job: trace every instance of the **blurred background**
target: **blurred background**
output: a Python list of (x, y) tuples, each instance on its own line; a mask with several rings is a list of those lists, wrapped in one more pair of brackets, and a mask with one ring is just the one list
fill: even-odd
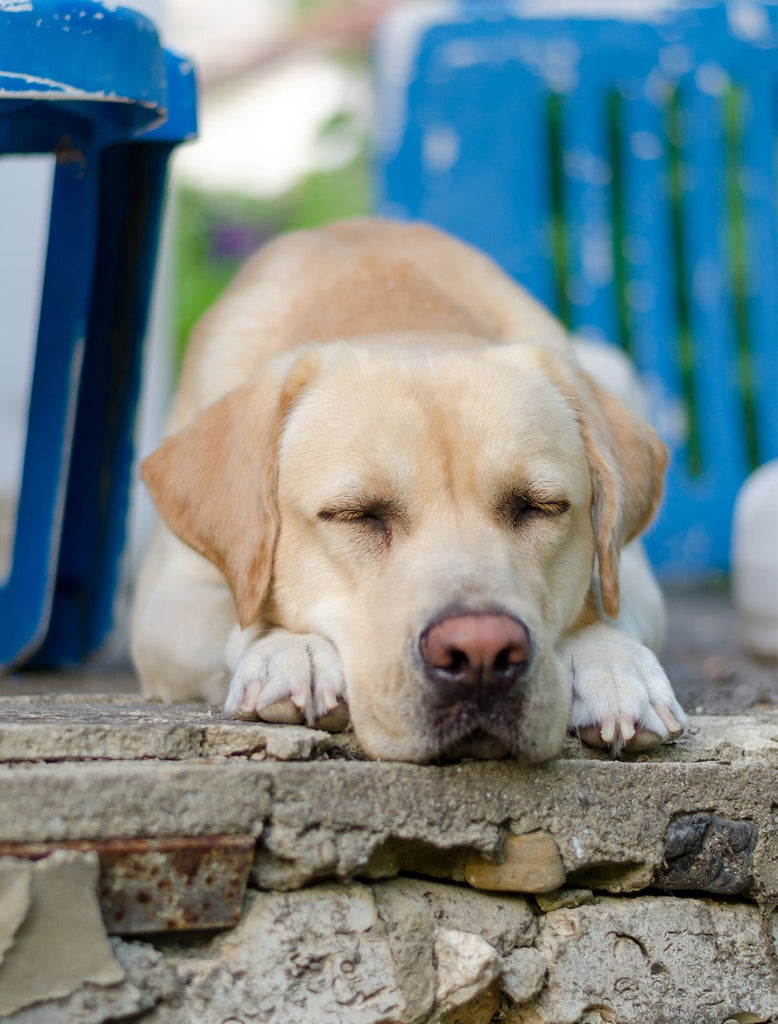
[(228, 17), (220, 0), (166, 0), (161, 11), (167, 44), (191, 56), (198, 69), (200, 96), (200, 134), (198, 140), (177, 151), (172, 170), (176, 224), (174, 324), (177, 354), (181, 350), (195, 319), (220, 291), (241, 261), (267, 238), (285, 229), (320, 224), (330, 219), (366, 212), (370, 207), (367, 138), (371, 109), (367, 52), (374, 25), (392, 0), (239, 0), (230, 4)]

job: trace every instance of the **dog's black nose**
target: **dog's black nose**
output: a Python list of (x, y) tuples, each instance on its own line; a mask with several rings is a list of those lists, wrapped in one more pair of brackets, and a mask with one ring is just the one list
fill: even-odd
[(465, 614), (448, 617), (427, 628), (420, 637), (419, 648), (428, 678), (440, 686), (450, 685), (457, 690), (505, 690), (514, 685), (527, 669), (531, 656), (531, 638), (528, 628), (521, 621), (506, 614)]

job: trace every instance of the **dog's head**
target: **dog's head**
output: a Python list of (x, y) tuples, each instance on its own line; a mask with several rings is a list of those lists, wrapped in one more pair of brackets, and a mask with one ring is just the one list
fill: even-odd
[(293, 360), (282, 359), (205, 411), (146, 460), (143, 473), (164, 519), (177, 535), (217, 565), (232, 588), (241, 625), (261, 619), (297, 632), (322, 634), (335, 645), (343, 662), (351, 718), (363, 748), (376, 757), (424, 762), (444, 756), (518, 756), (537, 762), (558, 753), (569, 716), (568, 682), (554, 652), (555, 641), (587, 613), (596, 558), (604, 607), (611, 616), (618, 613), (618, 564), (621, 547), (647, 525), (659, 500), (665, 455), (653, 432), (584, 374), (538, 346), (521, 345), (452, 352), (333, 345), (311, 347)]

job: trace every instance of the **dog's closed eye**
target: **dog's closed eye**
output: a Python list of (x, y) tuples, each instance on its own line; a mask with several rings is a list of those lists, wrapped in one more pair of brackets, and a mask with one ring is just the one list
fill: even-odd
[(329, 504), (321, 509), (317, 515), (320, 520), (329, 522), (360, 523), (365, 525), (384, 524), (392, 515), (394, 511), (393, 503), (385, 500), (366, 497), (364, 498), (349, 498)]
[(373, 528), (386, 528), (385, 519), (380, 510), (342, 508), (344, 509), (328, 509), (318, 512), (318, 518), (323, 521), (366, 526)]
[(498, 517), (509, 522), (512, 527), (517, 529), (535, 519), (551, 519), (564, 516), (571, 508), (570, 500), (562, 496), (531, 488), (517, 490), (513, 490), (503, 495), (496, 504), (496, 510)]
[(406, 518), (404, 512), (393, 501), (372, 497), (360, 497), (358, 498), (349, 498), (329, 504), (318, 512), (317, 517), (320, 521), (352, 527), (380, 538), (387, 546), (391, 543), (394, 526)]

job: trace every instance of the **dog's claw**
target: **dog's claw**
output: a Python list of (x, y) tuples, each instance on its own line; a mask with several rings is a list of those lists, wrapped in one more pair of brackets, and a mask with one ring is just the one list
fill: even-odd
[(600, 725), (600, 736), (604, 744), (608, 746), (612, 744), (616, 736), (616, 717), (612, 714), (606, 714), (603, 719)]
[(623, 743), (629, 743), (636, 734), (636, 727), (635, 722), (632, 716), (623, 711), (619, 717), (619, 729)]
[[(641, 752), (660, 745), (667, 740), (653, 730), (637, 725), (632, 715), (622, 712), (618, 717), (613, 714), (606, 714), (600, 724), (580, 727), (576, 730), (578, 736), (587, 745), (603, 749), (609, 749), (615, 754), (625, 751), (630, 753)], [(684, 731), (666, 708), (667, 717), (659, 716), (670, 733), (671, 738), (675, 738)], [(672, 719), (674, 732), (670, 730), (670, 719)]]
[(684, 728), (676, 719), (670, 710), (666, 705), (655, 705), (655, 712), (667, 729), (671, 739), (675, 739), (682, 735)]
[(617, 750), (622, 749), (625, 745), (630, 744), (637, 733), (635, 722), (632, 716), (627, 713), (623, 712), (617, 716), (613, 714), (606, 714), (600, 724), (582, 727), (577, 730), (579, 737), (589, 745)]
[(244, 720), (256, 720), (257, 716), (257, 711), (256, 706), (261, 690), (261, 686), (257, 681), (248, 685), (245, 691), (241, 704), (233, 712), (234, 717)]

